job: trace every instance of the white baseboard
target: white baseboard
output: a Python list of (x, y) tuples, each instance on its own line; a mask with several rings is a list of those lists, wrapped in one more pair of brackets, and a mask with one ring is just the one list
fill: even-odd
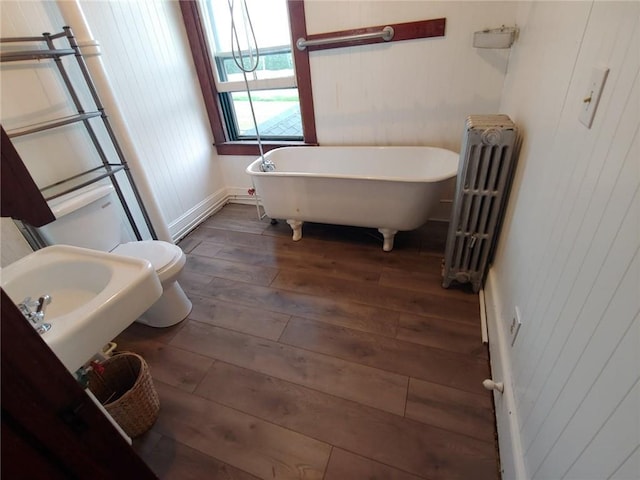
[(227, 203), (229, 198), (228, 189), (224, 188), (214, 193), (190, 209), (169, 225), (169, 230), (175, 243), (186, 235), (208, 217), (222, 208)]
[(494, 271), (490, 268), (484, 288), (485, 296), (486, 319), (488, 328), (492, 376), (494, 381), (504, 383), (504, 393), (494, 392), (494, 397), (502, 476), (503, 480), (528, 480), (522, 447), (519, 425), (519, 419), (513, 391), (513, 386), (511, 366), (511, 346), (506, 334), (505, 321), (501, 309), (501, 302)]
[[(208, 197), (190, 209), (169, 225), (168, 228), (174, 242), (176, 242), (183, 238), (191, 231), (197, 227), (200, 223), (223, 207), (226, 203), (235, 203), (252, 205), (256, 205), (256, 196), (250, 194), (247, 188), (241, 187), (227, 187), (219, 190)], [(440, 218), (436, 217), (429, 220), (448, 222), (448, 218)], [(260, 197), (257, 202), (261, 205)]]

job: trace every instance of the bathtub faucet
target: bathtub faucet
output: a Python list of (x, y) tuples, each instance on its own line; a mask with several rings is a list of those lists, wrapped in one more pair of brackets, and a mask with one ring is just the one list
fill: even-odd
[(275, 170), (276, 168), (275, 164), (270, 160), (266, 159), (263, 157), (261, 162), (260, 169), (263, 172), (270, 172)]

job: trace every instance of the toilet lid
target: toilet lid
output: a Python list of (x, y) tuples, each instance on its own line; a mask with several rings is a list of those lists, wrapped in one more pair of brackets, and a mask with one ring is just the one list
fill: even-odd
[(176, 256), (176, 246), (167, 242), (159, 241), (142, 241), (130, 242), (122, 244), (113, 249), (111, 253), (145, 259), (149, 261), (157, 272), (173, 261)]

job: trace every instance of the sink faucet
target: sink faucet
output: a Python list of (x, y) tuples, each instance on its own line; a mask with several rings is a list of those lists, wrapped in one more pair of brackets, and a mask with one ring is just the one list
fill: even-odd
[(50, 295), (43, 295), (37, 300), (32, 300), (30, 296), (26, 298), (17, 306), (23, 315), (33, 326), (36, 330), (41, 335), (50, 330), (52, 324), (44, 322), (45, 312), (46, 306), (50, 304), (52, 300)]

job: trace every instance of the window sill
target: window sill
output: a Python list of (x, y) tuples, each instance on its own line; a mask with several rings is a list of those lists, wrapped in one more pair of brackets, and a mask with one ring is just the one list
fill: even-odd
[[(216, 144), (217, 153), (220, 155), (247, 155), (256, 156), (260, 155), (260, 151), (257, 142), (251, 141), (234, 141), (230, 142), (225, 142), (221, 144)], [(263, 151), (266, 152), (277, 148), (291, 146), (317, 146), (317, 143), (307, 143), (303, 141), (263, 141), (262, 143)]]

